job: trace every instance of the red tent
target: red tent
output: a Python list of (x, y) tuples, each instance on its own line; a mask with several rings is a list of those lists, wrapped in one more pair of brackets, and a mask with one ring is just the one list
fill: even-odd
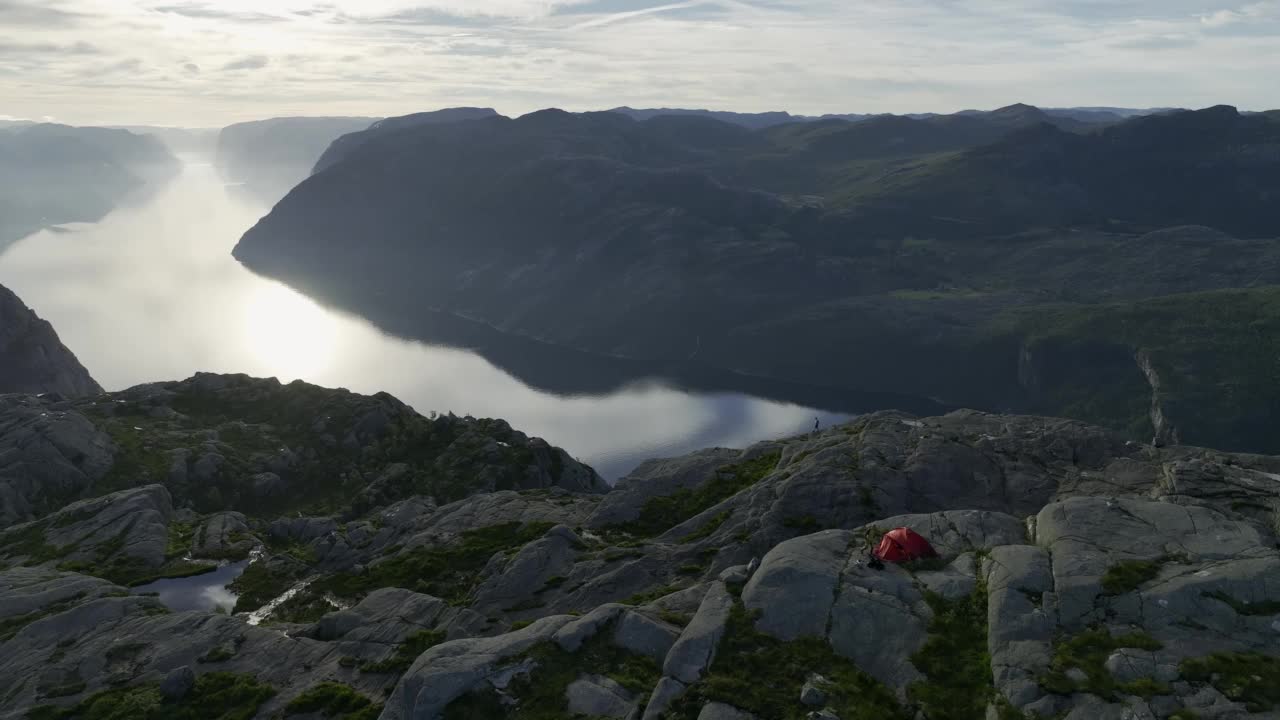
[(926, 539), (908, 528), (902, 527), (887, 532), (874, 552), (875, 557), (887, 562), (900, 563), (926, 558), (938, 557), (937, 553)]

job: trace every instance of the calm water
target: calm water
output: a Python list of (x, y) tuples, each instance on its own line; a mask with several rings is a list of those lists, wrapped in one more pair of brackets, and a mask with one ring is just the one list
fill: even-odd
[(211, 572), (191, 577), (160, 580), (149, 584), (133, 588), (134, 594), (144, 594), (155, 593), (159, 601), (176, 612), (224, 610), (229, 612), (234, 608), (237, 596), (224, 587), (239, 576), (249, 564), (247, 560), (224, 565)]
[(205, 158), (189, 157), (182, 175), (140, 204), (118, 210), (99, 222), (31, 234), (0, 252), (0, 279), (56, 328), (62, 339), (103, 386), (114, 391), (145, 382), (186, 378), (197, 371), (240, 372), (371, 393), (386, 390), (419, 410), (505, 418), (518, 429), (560, 445), (613, 481), (647, 458), (676, 455), (707, 446), (743, 447), (757, 440), (792, 434), (812, 427), (816, 416), (826, 425), (847, 416), (733, 392), (690, 392), (662, 380), (640, 379), (600, 394), (569, 395), (532, 388), (472, 351), (393, 338), (362, 319), (325, 308), (288, 287), (245, 270), (229, 255), (239, 237), (269, 209), (226, 187)]

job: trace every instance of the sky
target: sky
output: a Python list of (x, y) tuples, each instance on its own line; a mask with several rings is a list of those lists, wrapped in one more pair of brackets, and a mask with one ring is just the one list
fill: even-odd
[(752, 112), (784, 109), (795, 113), (944, 112), (1025, 102), (1042, 106), (1202, 107), (1225, 103), (1252, 110), (1280, 108), (1280, 0), (481, 0), (0, 0), (0, 119), (47, 119), (74, 124), (145, 124), (208, 127), (280, 115), (388, 116), (461, 105), (493, 107), (511, 116), (550, 106), (582, 111), (624, 105), (711, 108)]

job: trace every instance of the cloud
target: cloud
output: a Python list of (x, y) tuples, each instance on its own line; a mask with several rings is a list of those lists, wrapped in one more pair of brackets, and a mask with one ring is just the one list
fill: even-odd
[(77, 24), (87, 16), (83, 14), (64, 10), (58, 7), (56, 2), (29, 2), (25, 0), (0, 0), (0, 26), (6, 27), (25, 26), (50, 27), (65, 27)]
[[(1193, 106), (1226, 102), (1257, 110), (1280, 103), (1266, 78), (1280, 76), (1280, 0), (688, 0), (0, 0), (0, 92), (6, 112), (33, 117), (54, 113), (68, 121), (208, 125), (285, 114), (393, 115), (452, 105), (485, 105), (514, 115), (548, 106), (587, 110), (620, 105), (686, 105), (744, 111), (787, 110), (799, 113), (944, 111), (1025, 102), (1044, 105)], [(78, 79), (130, 58), (139, 65), (92, 83)]]
[(160, 6), (151, 9), (156, 13), (178, 15), (192, 19), (201, 20), (229, 21), (247, 23), (278, 22), (286, 22), (289, 18), (255, 11), (235, 10), (228, 10), (209, 4), (192, 2), (188, 3)]
[(10, 55), (17, 56), (50, 55), (74, 56), (97, 55), (103, 53), (100, 49), (84, 40), (64, 45), (47, 42), (28, 43), (8, 40), (0, 37), (0, 56)]
[(1280, 0), (1269, 0), (1261, 2), (1256, 2), (1236, 8), (1224, 9), (1200, 16), (1200, 21), (1205, 27), (1214, 28), (1221, 28), (1241, 23), (1275, 18), (1280, 15)]
[(141, 60), (137, 58), (127, 58), (101, 65), (86, 68), (81, 74), (86, 77), (101, 77), (125, 73), (135, 74), (142, 68), (143, 64)]
[(1113, 47), (1121, 49), (1140, 50), (1156, 50), (1192, 47), (1200, 41), (1192, 35), (1148, 35), (1124, 39), (1119, 39), (1112, 43)]
[(241, 58), (228, 63), (222, 66), (222, 70), (227, 71), (252, 70), (256, 70), (264, 68), (270, 63), (270, 59), (266, 56), (262, 55), (254, 55)]

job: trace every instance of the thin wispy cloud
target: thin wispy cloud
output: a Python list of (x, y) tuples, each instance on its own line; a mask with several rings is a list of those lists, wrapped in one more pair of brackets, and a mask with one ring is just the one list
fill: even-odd
[(222, 66), (223, 71), (251, 70), (258, 70), (267, 67), (270, 63), (270, 58), (264, 55), (254, 55), (234, 60)]
[[(282, 114), (392, 115), (456, 104), (489, 105), (512, 115), (547, 106), (592, 110), (617, 105), (682, 105), (752, 111), (784, 109), (802, 113), (945, 111), (1023, 101), (1045, 105), (1196, 106), (1227, 102), (1254, 109), (1280, 106), (1271, 78), (1280, 74), (1280, 0), (897, 0), (528, 0), (0, 0), (0, 92), (10, 113), (37, 117), (52, 113), (79, 122), (141, 122), (210, 124)], [(131, 90), (82, 79), (111, 66)]]

